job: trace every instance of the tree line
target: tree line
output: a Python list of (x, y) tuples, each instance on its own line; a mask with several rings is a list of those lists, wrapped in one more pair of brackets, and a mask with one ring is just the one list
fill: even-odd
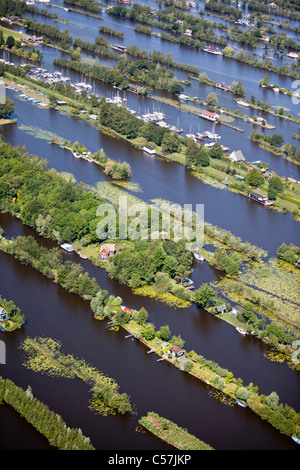
[(60, 415), (50, 410), (48, 406), (39, 400), (34, 396), (30, 387), (24, 390), (13, 383), (11, 380), (0, 377), (0, 404), (2, 400), (12, 407), (44, 436), (45, 436), (51, 445), (61, 450), (95, 450), (88, 437), (84, 436), (79, 428), (69, 428)]

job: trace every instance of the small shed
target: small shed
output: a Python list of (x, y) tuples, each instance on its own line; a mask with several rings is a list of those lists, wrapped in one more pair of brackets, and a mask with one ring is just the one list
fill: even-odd
[(226, 310), (226, 306), (227, 305), (223, 304), (221, 305), (220, 305), (216, 307), (217, 311), (217, 313), (224, 313)]

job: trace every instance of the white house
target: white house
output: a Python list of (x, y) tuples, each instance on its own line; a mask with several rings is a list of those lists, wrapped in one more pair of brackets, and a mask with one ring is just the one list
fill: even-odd
[(152, 155), (156, 153), (156, 152), (155, 148), (154, 148), (150, 146), (146, 145), (143, 147), (143, 151), (147, 152), (147, 153)]
[(219, 116), (218, 114), (210, 111), (204, 110), (202, 112), (201, 110), (200, 117), (201, 117), (211, 121), (216, 122), (218, 120)]

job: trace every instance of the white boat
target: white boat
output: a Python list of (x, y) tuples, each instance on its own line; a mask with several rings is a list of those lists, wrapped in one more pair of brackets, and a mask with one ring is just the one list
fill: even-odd
[(237, 326), (236, 331), (243, 335), (246, 335), (248, 333), (246, 331), (241, 328), (238, 328)]
[(247, 406), (248, 405), (244, 402), (238, 399), (236, 399), (236, 401), (238, 405), (243, 407), (246, 408)]
[(297, 436), (293, 435), (294, 436), (291, 436), (295, 443), (296, 442), (298, 444), (300, 444), (300, 440)]
[(295, 434), (290, 437), (294, 440), (292, 441), (297, 442), (295, 443), (300, 444), (300, 438), (298, 438), (296, 434), (297, 434), (297, 430), (298, 426), (297, 424)]
[(65, 243), (60, 245), (62, 249), (63, 249), (69, 253), (74, 251), (74, 247), (73, 249), (72, 245)]
[(193, 253), (194, 256), (196, 260), (200, 261), (204, 261), (204, 257), (200, 255), (197, 253)]
[(222, 55), (222, 52), (216, 47), (212, 46), (208, 46), (204, 48), (204, 51), (215, 55)]
[(243, 100), (238, 100), (237, 103), (238, 104), (245, 107), (249, 107), (250, 105), (246, 102)]

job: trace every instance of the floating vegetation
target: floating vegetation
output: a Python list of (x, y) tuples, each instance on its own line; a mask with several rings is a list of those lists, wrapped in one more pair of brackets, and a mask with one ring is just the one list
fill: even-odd
[(179, 308), (185, 308), (189, 306), (191, 302), (184, 300), (180, 299), (174, 296), (173, 294), (169, 293), (160, 293), (155, 290), (152, 286), (141, 286), (143, 287), (133, 289), (133, 294), (151, 298), (164, 303), (172, 307)]
[(128, 191), (136, 192), (143, 192), (142, 188), (140, 185), (140, 184), (128, 181), (115, 181), (112, 183), (123, 188)]
[(86, 364), (84, 360), (75, 358), (71, 355), (64, 355), (61, 351), (61, 343), (51, 338), (36, 337), (38, 338), (27, 338), (20, 347), (28, 355), (23, 364), (27, 368), (36, 372), (45, 373), (51, 376), (58, 376), (68, 378), (78, 378), (87, 383), (93, 387), (93, 400), (91, 408), (99, 413), (108, 413), (108, 409), (124, 414), (132, 411), (129, 399), (125, 393), (119, 395), (117, 383), (111, 378), (106, 376), (90, 365)]
[(71, 173), (67, 172), (60, 172), (60, 174), (65, 180), (74, 184), (75, 184), (77, 180), (76, 180), (75, 176)]
[(107, 403), (102, 399), (98, 397), (95, 397), (91, 402), (89, 406), (89, 407), (94, 413), (99, 414), (102, 416), (114, 415), (117, 413), (110, 407), (109, 407)]
[(94, 192), (102, 198), (112, 203), (112, 204), (119, 205), (119, 198), (125, 196), (127, 199), (127, 205), (132, 205), (143, 201), (131, 194), (122, 189), (124, 188), (116, 187), (115, 182), (108, 182), (105, 181), (97, 183), (96, 187), (90, 187)]
[(24, 131), (28, 134), (38, 139), (44, 140), (48, 142), (51, 142), (51, 140), (54, 140), (62, 143), (66, 140), (50, 131), (45, 130), (37, 126), (27, 126), (23, 124), (19, 126), (19, 129)]
[(231, 116), (224, 114), (223, 114), (220, 116), (220, 120), (223, 122), (230, 123), (235, 121), (235, 119)]
[(283, 261), (272, 258), (263, 266), (259, 265), (254, 268), (246, 270), (241, 276), (241, 282), (252, 289), (260, 299), (262, 299), (273, 305), (275, 312), (279, 312), (281, 318), (291, 323), (300, 328), (299, 308), (300, 306), (300, 291), (299, 287), (300, 275), (300, 271), (290, 264)]
[(203, 183), (208, 184), (216, 188), (221, 189), (227, 189), (227, 186), (224, 184), (211, 177), (210, 177), (203, 173), (195, 172), (197, 171), (192, 171), (191, 174), (196, 178), (202, 181)]
[(235, 405), (235, 401), (233, 398), (229, 397), (222, 392), (214, 389), (215, 390), (211, 390), (208, 392), (210, 396), (216, 399), (222, 403), (230, 406), (234, 406)]
[(292, 361), (291, 357), (279, 351), (272, 350), (265, 353), (264, 356), (271, 361), (281, 363), (286, 362), (290, 368), (294, 369), (295, 370), (300, 371), (300, 363), (298, 364)]

